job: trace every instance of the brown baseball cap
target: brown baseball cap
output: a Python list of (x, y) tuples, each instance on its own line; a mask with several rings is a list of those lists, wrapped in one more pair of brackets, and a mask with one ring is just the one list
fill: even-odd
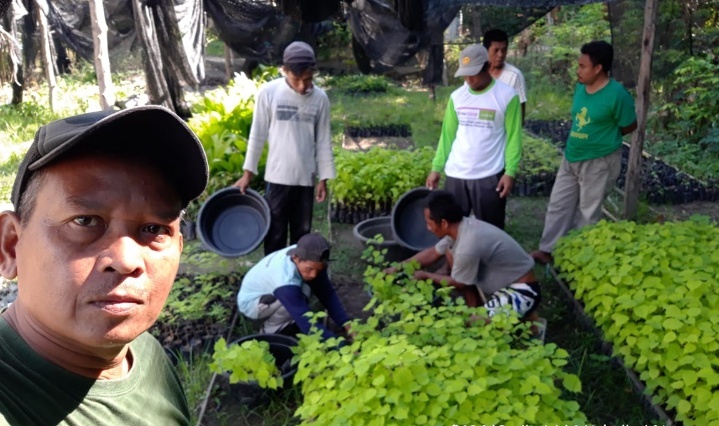
[(326, 239), (322, 235), (314, 233), (303, 235), (300, 239), (299, 239), (295, 248), (289, 250), (287, 253), (290, 256), (297, 255), (300, 259), (318, 262), (326, 262), (330, 261), (330, 246)]
[(112, 153), (137, 151), (152, 164), (156, 165), (173, 184), (180, 195), (184, 206), (201, 195), (207, 185), (209, 173), (205, 153), (200, 141), (194, 133), (176, 114), (161, 106), (149, 105), (114, 111), (103, 111), (87, 113), (61, 119), (42, 126), (36, 133), (34, 140), (19, 167), (12, 191), (11, 200), (17, 210), (22, 195), (32, 174), (48, 165), (62, 160), (63, 156), (83, 150)]

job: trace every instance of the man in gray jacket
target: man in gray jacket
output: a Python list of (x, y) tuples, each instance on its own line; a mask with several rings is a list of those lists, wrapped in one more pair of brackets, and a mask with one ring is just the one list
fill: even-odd
[(282, 69), (285, 77), (265, 84), (260, 89), (257, 98), (244, 166), (244, 175), (234, 184), (244, 192), (257, 172), (257, 166), (266, 141), (270, 143), (264, 179), (266, 183), (266, 198), (271, 210), (270, 227), (264, 242), (264, 251), (266, 255), (286, 247), (289, 227), (289, 244), (296, 244), (300, 237), (310, 232), (313, 208), (313, 198), (318, 202), (323, 202), (327, 196), (326, 180), (335, 177), (330, 128), (330, 104), (327, 96), (323, 90), (312, 84), (316, 64), (314, 50), (305, 42), (292, 42), (284, 51)]

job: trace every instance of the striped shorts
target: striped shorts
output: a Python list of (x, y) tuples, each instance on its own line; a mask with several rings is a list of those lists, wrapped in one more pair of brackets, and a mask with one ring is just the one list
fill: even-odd
[(537, 281), (528, 283), (514, 283), (505, 288), (497, 291), (488, 297), (486, 304), (484, 305), (487, 309), (490, 317), (504, 306), (509, 306), (522, 317), (532, 313), (538, 306), (541, 300), (541, 295), (539, 285)]

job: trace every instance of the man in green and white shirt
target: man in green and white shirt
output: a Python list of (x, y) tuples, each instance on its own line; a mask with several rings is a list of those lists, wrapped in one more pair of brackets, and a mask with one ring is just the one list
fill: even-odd
[(425, 185), (434, 190), (438, 185), (442, 171), (446, 174), (445, 189), (454, 194), (466, 217), (472, 212), (477, 218), (504, 229), (506, 198), (511, 191), (521, 158), (521, 110), (519, 96), (513, 88), (492, 78), (489, 72), (488, 52), (482, 45), (471, 45), (461, 52), (456, 77), (464, 77), (466, 84), (453, 92), (447, 106), (436, 154)]

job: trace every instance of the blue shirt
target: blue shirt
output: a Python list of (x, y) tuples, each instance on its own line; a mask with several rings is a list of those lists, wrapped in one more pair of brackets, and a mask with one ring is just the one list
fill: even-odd
[[(327, 276), (326, 270), (322, 271), (312, 282), (305, 282), (288, 252), (297, 246), (293, 245), (268, 255), (251, 268), (243, 280), (237, 298), (238, 308), (245, 316), (257, 320), (259, 299), (265, 295), (273, 294), (290, 314), (302, 332), (308, 334), (312, 325), (305, 314), (311, 310), (308, 301), (310, 292), (314, 293), (322, 304), (327, 310), (329, 315), (337, 325), (344, 325), (349, 319)], [(314, 323), (322, 330), (325, 339), (334, 335), (320, 323)]]

